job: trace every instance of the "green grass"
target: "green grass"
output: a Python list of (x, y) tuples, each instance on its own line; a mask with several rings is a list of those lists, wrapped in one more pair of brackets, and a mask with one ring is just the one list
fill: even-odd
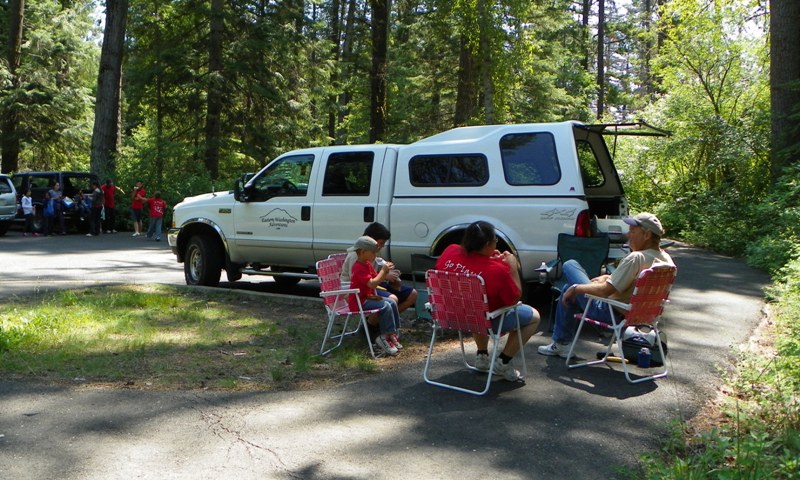
[(364, 344), (354, 339), (327, 357), (318, 354), (325, 323), (324, 308), (294, 305), (273, 299), (239, 295), (233, 292), (201, 293), (170, 286), (116, 286), (60, 292), (41, 297), (22, 297), (0, 306), (0, 375), (6, 378), (28, 379), (50, 382), (107, 384), (138, 388), (266, 389), (307, 387), (332, 382), (343, 376), (351, 377), (378, 371), (380, 363), (364, 354)]
[(800, 260), (796, 260), (787, 267), (782, 278), (771, 291), (774, 302), (772, 306), (774, 324), (764, 335), (775, 343), (740, 355), (736, 374), (726, 381), (724, 396), (717, 406), (716, 414), (704, 417), (705, 424), (700, 428), (684, 423), (675, 423), (672, 435), (661, 451), (644, 457), (644, 471), (631, 474), (631, 478), (691, 480), (698, 479), (800, 479), (800, 321)]

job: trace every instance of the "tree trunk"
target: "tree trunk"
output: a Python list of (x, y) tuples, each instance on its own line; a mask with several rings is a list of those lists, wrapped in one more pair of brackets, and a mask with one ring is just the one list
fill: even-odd
[[(333, 0), (330, 5), (329, 14), (331, 51), (333, 61), (338, 65), (340, 60), (341, 22), (341, 15), (340, 17), (341, 4), (341, 0)], [(337, 123), (337, 115), (336, 108), (337, 102), (336, 95), (332, 95), (329, 99), (330, 103), (328, 117), (328, 135), (333, 143), (335, 144)], [(335, 69), (332, 69), (330, 77), (331, 85), (336, 86), (339, 82), (339, 77)]]
[(92, 136), (90, 170), (102, 178), (113, 178), (115, 171), (115, 158), (120, 140), (120, 108), (122, 65), (128, 6), (128, 0), (106, 0), (106, 23), (99, 67), (94, 129)]
[[(11, 79), (13, 95), (17, 94), (19, 87), (19, 80), (17, 76), (17, 70), (20, 65), (20, 52), (22, 41), (25, 0), (10, 0), (8, 7), (9, 11), (8, 54), (7, 59), (9, 72)], [(18, 170), (20, 143), (17, 133), (18, 113), (13, 101), (8, 108), (4, 114), (4, 119), (2, 123), (2, 164), (0, 168), (0, 172), (6, 173)]]
[(581, 66), (583, 71), (587, 72), (589, 71), (591, 43), (590, 38), (590, 29), (589, 22), (591, 10), (591, 0), (582, 0), (581, 19), (581, 25), (582, 39), (581, 46), (584, 50), (584, 54), (581, 60)]
[(605, 0), (598, 0), (598, 22), (597, 45), (597, 110), (596, 115), (598, 120), (603, 117), (605, 108), (605, 66), (604, 57), (605, 25)]
[(224, 27), (223, 11), (224, 7), (224, 0), (211, 0), (209, 51), (209, 63), (207, 101), (207, 111), (205, 129), (205, 149), (204, 164), (212, 179), (217, 179), (219, 169), (220, 133), (221, 129), (220, 120), (222, 109), (222, 85), (223, 81), (222, 70), (222, 47)]
[(771, 118), (771, 133), (772, 147), (771, 170), (773, 183), (778, 180), (785, 167), (798, 164), (800, 160), (800, 128), (796, 119), (792, 120), (791, 116), (800, 114), (800, 28), (800, 3), (796, 0), (770, 0), (770, 64)]
[(454, 118), (454, 127), (463, 126), (468, 124), (470, 120), (474, 115), (477, 102), (477, 81), (476, 62), (473, 54), (469, 47), (467, 39), (462, 35), (459, 61), (458, 80), (455, 111)]
[(372, 65), (370, 75), (371, 90), (369, 144), (384, 140), (387, 120), (387, 78), (388, 20), (390, 8), (390, 0), (370, 0), (372, 15)]
[(481, 59), (481, 64), (480, 69), (484, 111), (484, 119), (487, 124), (495, 124), (494, 98), (494, 92), (492, 76), (493, 70), (493, 65), (491, 55), (489, 34), (492, 27), (487, 9), (487, 0), (478, 0), (479, 28), (479, 47)]

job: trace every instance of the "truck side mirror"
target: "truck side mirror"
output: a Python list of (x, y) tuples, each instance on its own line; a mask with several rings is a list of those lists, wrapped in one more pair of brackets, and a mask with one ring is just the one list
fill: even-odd
[(249, 200), (248, 189), (244, 187), (247, 183), (254, 175), (253, 173), (245, 173), (235, 181), (234, 190), (234, 199), (237, 201), (246, 202)]

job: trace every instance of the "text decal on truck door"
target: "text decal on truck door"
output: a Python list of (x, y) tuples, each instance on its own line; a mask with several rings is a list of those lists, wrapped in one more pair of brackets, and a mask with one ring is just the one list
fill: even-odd
[(290, 214), (285, 209), (277, 208), (272, 210), (260, 218), (262, 223), (266, 223), (268, 227), (278, 229), (287, 228), (292, 224), (296, 223), (298, 220)]

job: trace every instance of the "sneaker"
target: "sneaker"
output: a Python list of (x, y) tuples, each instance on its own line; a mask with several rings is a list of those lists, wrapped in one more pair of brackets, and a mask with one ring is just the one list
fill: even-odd
[(27, 236), (26, 237), (29, 235), (25, 232), (23, 232), (23, 236)]
[(160, 242), (162, 240), (160, 238), (156, 238), (155, 240), (156, 242)]
[(386, 335), (381, 335), (376, 338), (376, 345), (387, 354), (393, 356), (397, 354), (399, 350), (395, 346), (391, 344)]
[(569, 345), (560, 345), (556, 342), (552, 342), (550, 345), (543, 346), (538, 347), (538, 353), (543, 355), (550, 356), (558, 356), (566, 359), (569, 349)]
[(399, 350), (402, 350), (403, 348), (402, 344), (399, 341), (399, 337), (395, 334), (388, 334), (387, 337), (389, 341), (393, 344), (393, 346)]
[(109, 232), (113, 233), (117, 233), (117, 231), (113, 229)]
[(520, 378), (520, 374), (513, 366), (510, 362), (506, 364), (504, 363), (498, 358), (495, 362), (493, 372), (494, 375), (502, 377), (505, 381), (516, 381)]
[(87, 233), (86, 236), (89, 237), (93, 235), (91, 233)]
[(33, 235), (34, 236), (36, 237), (40, 236), (39, 233), (34, 232)]
[(484, 372), (488, 372), (490, 364), (490, 358), (488, 354), (481, 353), (476, 355), (476, 358), (474, 368), (479, 371)]
[(137, 237), (140, 236), (140, 233), (135, 233), (131, 236), (133, 237)]

